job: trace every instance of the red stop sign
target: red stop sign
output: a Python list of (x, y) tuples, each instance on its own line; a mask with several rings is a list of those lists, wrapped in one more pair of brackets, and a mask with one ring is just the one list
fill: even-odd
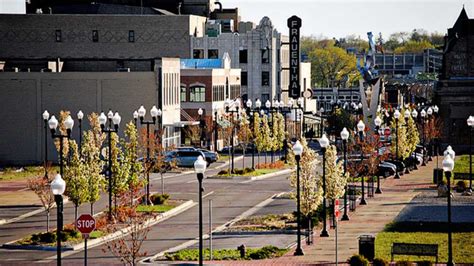
[(79, 231), (83, 234), (89, 234), (96, 229), (96, 222), (94, 218), (89, 214), (83, 214), (77, 219), (76, 224), (76, 226)]

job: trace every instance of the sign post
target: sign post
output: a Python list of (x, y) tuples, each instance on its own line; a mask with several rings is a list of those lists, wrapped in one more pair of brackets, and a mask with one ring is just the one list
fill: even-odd
[(339, 199), (336, 199), (335, 202), (334, 206), (335, 224), (335, 257), (336, 265), (338, 265), (338, 228), (337, 224), (339, 217), (340, 213), (339, 208)]
[(289, 47), (290, 45), (289, 54), (290, 52), (289, 61), (289, 78), (289, 97), (296, 99), (301, 98), (300, 77), (300, 30), (302, 23), (301, 17), (293, 16), (288, 19), (287, 24), (289, 28)]
[(87, 266), (87, 240), (88, 238), (90, 233), (95, 230), (96, 226), (96, 222), (94, 218), (94, 217), (89, 214), (81, 214), (77, 220), (76, 222), (76, 226), (77, 228), (81, 233), (83, 237), (84, 241), (84, 265)]

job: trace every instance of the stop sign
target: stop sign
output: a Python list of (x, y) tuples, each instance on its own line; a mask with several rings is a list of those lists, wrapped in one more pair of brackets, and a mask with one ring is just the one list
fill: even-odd
[(76, 226), (79, 231), (83, 234), (89, 234), (93, 231), (94, 231), (96, 226), (96, 222), (94, 218), (89, 214), (81, 214), (77, 220), (76, 222)]

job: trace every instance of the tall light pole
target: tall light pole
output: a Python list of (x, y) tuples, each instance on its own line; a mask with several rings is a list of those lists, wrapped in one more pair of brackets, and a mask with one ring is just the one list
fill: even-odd
[(454, 167), (454, 153), (451, 149), (451, 151), (446, 151), (447, 153), (442, 163), (443, 169), (445, 173), (447, 180), (448, 196), (447, 194), (448, 220), (448, 258), (447, 265), (450, 266), (454, 265), (453, 261), (452, 246), (452, 238), (451, 215), (451, 182), (450, 177), (451, 179), (451, 173)]
[[(106, 117), (104, 113), (102, 112), (98, 119), (101, 129), (102, 133), (107, 133), (108, 139), (108, 164), (107, 168), (108, 180), (109, 205), (108, 221), (112, 221), (112, 178), (113, 174), (112, 167), (112, 142), (111, 133), (117, 133), (118, 129), (121, 119), (120, 115), (117, 113), (111, 117)], [(107, 125), (107, 120), (109, 120), (109, 125)], [(110, 125), (113, 123), (113, 127)]]
[(322, 178), (323, 190), (323, 218), (322, 216), (323, 224), (323, 228), (320, 234), (320, 237), (329, 237), (329, 235), (327, 231), (326, 214), (327, 213), (326, 208), (327, 210), (326, 201), (326, 168), (325, 170), (326, 162), (326, 155), (325, 157), (326, 150), (329, 145), (329, 140), (326, 135), (327, 134), (323, 134), (319, 141), (321, 148), (321, 149), (323, 156), (323, 174)]
[(62, 196), (65, 190), (66, 186), (65, 182), (62, 178), (60, 174), (56, 174), (56, 175), (53, 181), (52, 181), (50, 185), (52, 193), (54, 196), (55, 201), (57, 208), (57, 265), (60, 266), (61, 264), (61, 236), (63, 228), (63, 198)]
[[(357, 129), (359, 133), (360, 140), (361, 146), (361, 151), (360, 149), (361, 154), (360, 156), (361, 162), (361, 166), (363, 165), (364, 153), (362, 146), (364, 141), (363, 136), (365, 128), (365, 125), (363, 121), (361, 120), (360, 120), (357, 125)], [(364, 175), (362, 175), (361, 178), (361, 185), (362, 195), (360, 205), (367, 205), (367, 203), (365, 199), (365, 194), (364, 179)]]
[(200, 129), (200, 146), (202, 149), (205, 139), (205, 135), (204, 130), (205, 126), (205, 122), (203, 118), (203, 114), (204, 112), (202, 108), (199, 108), (198, 111), (199, 119), (200, 125), (199, 123)]
[(70, 139), (72, 129), (74, 125), (74, 121), (72, 119), (69, 115), (64, 121), (64, 125), (66, 129), (66, 134), (62, 134), (61, 132), (57, 133), (56, 130), (59, 124), (57, 119), (53, 115), (48, 122), (51, 133), (53, 139), (59, 139), (60, 145), (59, 154), (60, 152), (60, 159), (59, 163), (60, 167), (60, 173), (55, 176), (55, 178), (51, 184), (51, 189), (54, 196), (57, 207), (57, 265), (61, 265), (61, 236), (63, 224), (63, 202), (62, 195), (65, 189), (65, 183), (62, 179), (64, 164), (63, 157), (64, 139)]
[(79, 129), (79, 150), (82, 146), (82, 123), (84, 116), (84, 114), (80, 109), (77, 114), (77, 116), (79, 124), (78, 123)]
[(246, 103), (247, 111), (249, 119), (251, 119), (252, 120), (250, 124), (251, 125), (252, 135), (252, 169), (256, 168), (255, 167), (255, 144), (255, 133), (254, 135), (255, 126), (254, 111), (252, 108), (252, 100), (250, 99), (248, 99)]
[[(432, 127), (431, 122), (432, 124), (433, 114), (433, 109), (430, 107), (429, 107), (426, 112), (428, 117), (428, 126), (432, 131)], [(432, 140), (431, 138), (428, 144), (429, 148), (428, 161), (432, 161)], [(431, 128), (430, 127), (431, 124)]]
[[(344, 176), (346, 175), (347, 169), (347, 141), (350, 135), (349, 131), (344, 127), (340, 134), (343, 144), (343, 149), (344, 165), (343, 163), (344, 169)], [(349, 220), (349, 217), (347, 211), (347, 183), (345, 187), (344, 200), (344, 213), (341, 219), (343, 221)]]
[(199, 265), (203, 265), (203, 226), (202, 205), (202, 193), (203, 191), (202, 182), (204, 178), (204, 173), (206, 169), (207, 164), (205, 160), (204, 160), (202, 156), (198, 156), (198, 157), (194, 164), (195, 173), (197, 174), (197, 177), (199, 185), (199, 239)]
[[(161, 110), (157, 109), (155, 105), (150, 109), (150, 113), (152, 118), (152, 120), (145, 121), (144, 118), (146, 114), (146, 110), (143, 105), (138, 109), (138, 113), (140, 120), (140, 124), (142, 125), (146, 124), (146, 129), (147, 151), (147, 159), (146, 157), (147, 167), (149, 168), (151, 164), (150, 155), (150, 134), (149, 136), (150, 125), (154, 125), (156, 124), (157, 118), (159, 115), (161, 118)], [(150, 169), (147, 169), (146, 172), (147, 183), (146, 186), (146, 197), (145, 204), (151, 204), (150, 197), (150, 179), (149, 177)]]
[(467, 118), (467, 123), (469, 127), (469, 166), (470, 164), (469, 171), (469, 191), (472, 192), (472, 133), (474, 126), (474, 116), (469, 116), (468, 120)]
[(218, 140), (218, 109), (216, 108), (214, 108), (214, 140), (214, 151), (217, 152)]
[[(414, 165), (414, 170), (418, 170), (417, 163), (418, 165), (418, 159), (416, 149), (416, 145), (415, 147), (414, 154), (415, 158)], [(416, 120), (418, 116), (418, 111), (417, 113), (416, 109), (412, 109), (414, 110), (411, 113), (411, 114), (414, 120), (415, 124), (415, 126), (417, 126), (416, 121)]]
[(425, 160), (426, 156), (425, 145), (425, 119), (427, 114), (425, 110), (423, 109), (420, 113), (422, 125), (422, 140), (423, 154), (422, 166), (426, 166)]
[(297, 140), (293, 147), (293, 151), (295, 155), (295, 159), (297, 164), (297, 247), (294, 253), (295, 256), (300, 256), (304, 255), (304, 253), (301, 246), (301, 216), (300, 195), (300, 164), (301, 156), (303, 152), (303, 147), (299, 141), (300, 140)]
[[(377, 140), (379, 144), (381, 134), (379, 133), (380, 127), (382, 123), (382, 119), (378, 116), (374, 119), (375, 129), (375, 133), (378, 135), (378, 139)], [(377, 194), (381, 194), (382, 192), (380, 186), (380, 175), (378, 175), (377, 178), (377, 187), (375, 193)], [(377, 146), (377, 155), (379, 158), (379, 150)]]
[[(239, 115), (240, 101), (239, 99), (233, 101), (229, 99), (225, 99), (224, 105), (226, 113), (230, 113), (232, 118), (232, 122), (231, 145), (231, 173), (235, 172), (234, 171), (234, 136), (235, 132), (234, 117), (234, 113), (238, 114), (237, 115), (237, 119), (239, 119)], [(231, 109), (231, 104), (234, 108)]]
[[(396, 145), (395, 149), (396, 151), (395, 160), (399, 160), (399, 140), (398, 129), (398, 125), (399, 121), (400, 113), (397, 108), (397, 110), (395, 110), (394, 115), (396, 127), (395, 129), (396, 133)], [(398, 169), (396, 169), (396, 175), (395, 173), (394, 179), (400, 179), (400, 175), (399, 174)]]
[[(405, 123), (405, 127), (408, 128), (408, 121), (411, 116), (411, 113), (407, 108), (404, 113)], [(405, 174), (409, 174), (410, 173), (408, 165), (406, 165), (405, 170)]]
[(47, 167), (48, 153), (47, 139), (48, 131), (48, 120), (50, 116), (50, 115), (47, 110), (45, 110), (42, 115), (42, 116), (44, 123), (44, 155), (44, 163), (45, 179), (49, 178), (48, 177), (48, 171)]

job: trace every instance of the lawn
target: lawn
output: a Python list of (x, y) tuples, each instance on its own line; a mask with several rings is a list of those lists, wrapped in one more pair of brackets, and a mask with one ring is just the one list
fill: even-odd
[[(393, 242), (408, 243), (439, 244), (438, 250), (439, 262), (446, 262), (447, 260), (448, 238), (447, 233), (413, 232), (402, 233), (398, 232), (382, 232), (377, 234), (375, 244), (376, 248), (375, 255), (376, 258), (382, 258), (388, 261), (391, 259), (391, 247)], [(473, 249), (474, 245), (474, 232), (469, 232), (465, 233), (453, 233), (453, 258), (456, 263), (474, 263), (474, 253)], [(427, 257), (407, 256), (395, 255), (394, 260), (399, 261), (403, 260), (416, 261), (429, 260), (433, 262), (435, 261), (435, 257)]]
[(168, 205), (164, 204), (166, 205), (141, 205), (137, 206), (137, 211), (140, 212), (147, 212), (162, 213), (170, 210), (176, 207), (177, 206)]
[(252, 171), (249, 167), (244, 169), (235, 169), (233, 174), (230, 174), (228, 170), (222, 170), (216, 175), (219, 177), (234, 177), (238, 176), (253, 177), (259, 176), (279, 171), (282, 169), (271, 169), (267, 168), (263, 169), (256, 169)]
[[(0, 170), (0, 181), (5, 181), (22, 180), (35, 177), (42, 176), (44, 175), (44, 168), (41, 166), (25, 166), (27, 167), (19, 168), (6, 168), (2, 170)], [(53, 167), (50, 171), (55, 172), (58, 170), (57, 167)]]
[[(246, 256), (243, 258), (241, 258), (239, 250), (235, 249), (214, 249), (212, 255), (213, 253), (213, 260), (255, 260), (272, 258), (279, 257), (285, 254), (289, 250), (285, 249), (281, 249), (274, 246), (266, 246), (261, 248), (246, 248)], [(199, 257), (199, 250), (195, 249), (185, 249), (177, 252), (171, 253), (165, 253), (165, 259), (173, 261), (197, 261)], [(203, 256), (208, 259), (210, 255), (209, 249), (204, 249), (203, 252)]]
[(464, 155), (460, 156), (456, 156), (455, 162), (455, 166), (453, 172), (462, 173), (469, 173), (469, 155)]

